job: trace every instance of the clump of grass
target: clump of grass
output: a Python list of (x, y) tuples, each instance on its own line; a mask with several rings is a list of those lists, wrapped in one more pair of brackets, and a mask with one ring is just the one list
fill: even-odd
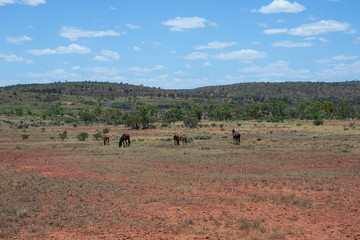
[(213, 137), (209, 135), (197, 135), (193, 137), (193, 139), (200, 140), (209, 140)]
[(317, 126), (323, 125), (324, 124), (324, 120), (322, 119), (317, 119), (313, 121), (313, 124)]
[(252, 220), (247, 218), (243, 216), (238, 219), (237, 220), (237, 228), (241, 231), (248, 233), (253, 230), (258, 230), (261, 232), (265, 232), (266, 230), (264, 226), (263, 227), (260, 220)]
[(311, 199), (301, 198), (298, 197), (294, 194), (292, 194), (287, 196), (281, 195), (274, 196), (272, 197), (273, 203), (278, 204), (283, 204), (289, 206), (297, 206), (304, 209), (311, 209), (313, 206), (312, 200)]
[(22, 135), (21, 135), (23, 140), (27, 140), (29, 136), (30, 135), (24, 134)]

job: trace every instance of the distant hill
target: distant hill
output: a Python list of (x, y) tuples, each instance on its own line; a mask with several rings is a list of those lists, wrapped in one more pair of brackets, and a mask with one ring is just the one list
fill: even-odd
[(22, 84), (5, 87), (1, 87), (0, 91), (12, 91), (59, 94), (70, 95), (76, 95), (100, 97), (140, 97), (192, 99), (219, 99), (232, 101), (236, 103), (248, 103), (256, 101), (261, 102), (267, 101), (274, 98), (283, 99), (290, 102), (308, 101), (315, 100), (327, 100), (346, 99), (355, 104), (360, 104), (360, 81), (352, 81), (331, 83), (319, 82), (294, 82), (272, 83), (243, 83), (228, 85), (201, 87), (203, 88), (179, 90), (170, 90), (118, 83), (98, 82), (88, 82), (63, 82), (44, 84)]

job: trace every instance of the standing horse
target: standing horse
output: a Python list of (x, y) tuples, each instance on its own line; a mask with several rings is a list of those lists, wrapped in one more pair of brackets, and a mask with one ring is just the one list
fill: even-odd
[(174, 145), (179, 145), (180, 137), (179, 138), (178, 134), (175, 134), (173, 137)]
[(109, 142), (110, 138), (108, 136), (104, 135), (103, 138), (104, 145), (109, 145)]
[(179, 140), (183, 142), (183, 144), (187, 144), (187, 137), (185, 136), (180, 136)]
[(240, 142), (241, 134), (233, 129), (232, 131), (233, 139), (233, 143), (235, 144), (239, 144), (240, 146)]
[(124, 142), (124, 147), (130, 146), (130, 135), (128, 134), (123, 134), (120, 138), (119, 143), (119, 147), (121, 147), (123, 142)]

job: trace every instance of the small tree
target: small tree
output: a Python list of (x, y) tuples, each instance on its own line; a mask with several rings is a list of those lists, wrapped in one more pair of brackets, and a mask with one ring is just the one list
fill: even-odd
[(24, 134), (22, 135), (21, 135), (23, 140), (24, 140), (28, 139), (29, 135)]
[(190, 117), (186, 117), (184, 120), (184, 125), (187, 127), (192, 128), (196, 128), (198, 125), (198, 119), (195, 117), (188, 116)]
[(85, 139), (87, 139), (89, 135), (88, 133), (83, 132), (81, 133), (76, 136), (79, 141), (85, 141)]
[(320, 118), (319, 118), (315, 120), (314, 119), (313, 124), (317, 126), (322, 125), (324, 124), (324, 120)]
[(104, 128), (103, 130), (103, 134), (105, 134), (109, 133), (111, 129), (109, 128)]
[(100, 140), (98, 139), (102, 138), (103, 134), (101, 132), (97, 132), (99, 133), (93, 134), (93, 136), (96, 140)]
[(63, 141), (67, 138), (67, 131), (63, 131), (65, 132), (59, 134), (60, 139)]
[(125, 123), (127, 127), (131, 127), (131, 129), (139, 129), (140, 123), (141, 123), (141, 119), (139, 117), (135, 116), (128, 116), (130, 117), (126, 118)]

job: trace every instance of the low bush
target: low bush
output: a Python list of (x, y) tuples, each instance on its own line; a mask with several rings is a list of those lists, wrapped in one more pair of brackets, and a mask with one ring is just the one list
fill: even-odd
[(81, 133), (76, 136), (79, 141), (84, 141), (88, 138), (89, 134), (84, 132)]

